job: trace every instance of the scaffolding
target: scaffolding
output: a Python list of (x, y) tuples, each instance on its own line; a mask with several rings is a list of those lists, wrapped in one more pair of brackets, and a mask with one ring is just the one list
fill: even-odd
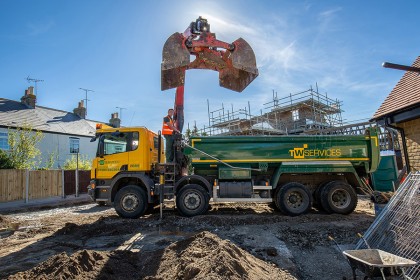
[(276, 135), (299, 134), (341, 126), (343, 122), (341, 115), (342, 111), (342, 102), (337, 99), (332, 99), (328, 97), (327, 93), (323, 94), (311, 86), (309, 89), (301, 92), (293, 93), (281, 98), (273, 91), (271, 101), (263, 104), (264, 108), (260, 110), (259, 114), (251, 114), (250, 101), (247, 107), (235, 110), (232, 104), (230, 109), (226, 108), (223, 103), (221, 108), (211, 111), (208, 100), (208, 125), (198, 131), (205, 135)]

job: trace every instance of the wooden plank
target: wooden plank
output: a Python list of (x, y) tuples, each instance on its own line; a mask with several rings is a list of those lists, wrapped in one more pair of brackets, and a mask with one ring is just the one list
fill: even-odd
[(15, 174), (15, 170), (11, 170), (7, 175), (7, 200), (9, 201), (13, 201), (14, 199), (12, 194), (14, 185), (13, 181), (14, 182), (13, 178)]
[(7, 170), (0, 170), (0, 202), (4, 202), (8, 201), (7, 198), (6, 193), (7, 195), (7, 186), (6, 182), (7, 178), (6, 179), (7, 174)]
[(20, 194), (18, 183), (18, 178), (20, 174), (19, 170), (10, 170), (10, 172), (8, 174), (8, 201), (12, 201), (16, 200), (21, 199), (19, 194)]
[(48, 170), (48, 173), (46, 177), (46, 186), (45, 186), (47, 191), (48, 191), (49, 196), (55, 196), (56, 194), (55, 190), (55, 186), (53, 185), (54, 181), (54, 172), (52, 170)]
[(55, 170), (55, 176), (56, 174), (55, 179), (56, 177), (55, 181), (57, 196), (62, 196), (62, 174), (61, 170)]
[(26, 199), (26, 169), (25, 171), (21, 170), (21, 172), (19, 173), (21, 173), (19, 177), (20, 177), (19, 185), (21, 189), (20, 193), (20, 197), (21, 195), (22, 199)]
[(18, 200), (23, 200), (21, 183), (22, 177), (22, 170), (0, 170), (0, 202), (4, 202)]
[(34, 197), (33, 198), (34, 189), (33, 184), (34, 186), (35, 175), (34, 171), (30, 171), (29, 174), (29, 187), (28, 194), (29, 200), (33, 199)]

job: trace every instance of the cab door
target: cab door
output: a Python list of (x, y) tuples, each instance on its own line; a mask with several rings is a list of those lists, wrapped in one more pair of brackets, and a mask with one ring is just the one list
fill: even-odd
[(132, 132), (112, 132), (108, 133), (103, 133), (100, 137), (98, 151), (97, 165), (96, 178), (109, 179), (113, 177), (118, 173), (122, 171), (126, 171), (128, 164), (128, 154), (131, 148), (130, 140)]

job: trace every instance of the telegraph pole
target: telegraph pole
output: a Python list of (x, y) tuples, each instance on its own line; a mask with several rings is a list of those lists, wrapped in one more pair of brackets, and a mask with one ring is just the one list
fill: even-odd
[(30, 76), (29, 76), (25, 79), (29, 82), (28, 83), (34, 82), (35, 84), (35, 94), (37, 97), (37, 83), (39, 82), (43, 82), (44, 80), (34, 78), (30, 78)]
[(121, 124), (122, 124), (122, 110), (126, 109), (128, 108), (118, 107), (118, 106), (115, 108), (119, 109), (119, 116)]
[(82, 88), (78, 88), (81, 90), (85, 91), (85, 100), (84, 98), (86, 105), (86, 116), (88, 111), (87, 109), (88, 107), (88, 101), (91, 101), (89, 100), (88, 99), (88, 92), (94, 92), (94, 90)]

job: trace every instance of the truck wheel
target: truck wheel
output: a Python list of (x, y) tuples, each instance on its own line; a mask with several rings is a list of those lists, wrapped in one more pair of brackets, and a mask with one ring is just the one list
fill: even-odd
[(141, 187), (134, 185), (129, 185), (120, 189), (117, 193), (114, 201), (115, 209), (119, 216), (126, 218), (137, 218), (144, 214), (148, 206), (147, 195), (145, 191)]
[(321, 204), (324, 209), (327, 213), (350, 214), (356, 208), (357, 202), (357, 195), (355, 191), (352, 186), (347, 183), (343, 181), (332, 181), (323, 187), (321, 191)]
[(321, 200), (321, 193), (323, 189), (329, 182), (325, 182), (320, 184), (319, 185), (316, 189), (313, 194), (313, 200), (314, 198), (313, 205), (316, 209), (317, 209), (321, 211), (325, 211), (325, 210), (322, 205)]
[(195, 184), (189, 184), (181, 188), (181, 189), (176, 196), (176, 204), (178, 209), (183, 216), (189, 217), (204, 214), (208, 210), (209, 206), (209, 195), (203, 187), (199, 185)]
[(311, 207), (312, 200), (311, 199), (311, 194), (307, 188), (302, 184), (295, 182), (291, 182), (281, 187), (276, 193), (275, 200), (278, 207), (283, 213), (288, 215), (295, 216), (303, 214), (309, 211)]

